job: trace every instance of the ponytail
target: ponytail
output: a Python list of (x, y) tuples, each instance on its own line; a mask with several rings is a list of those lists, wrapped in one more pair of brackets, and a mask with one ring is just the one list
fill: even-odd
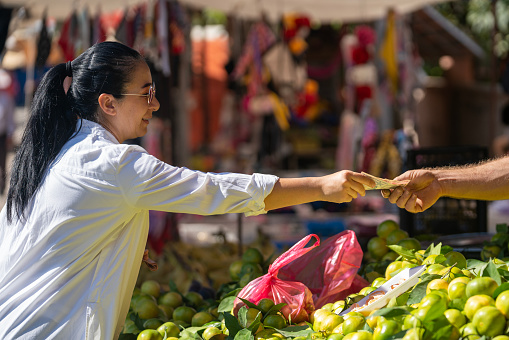
[[(50, 69), (44, 76), (34, 96), (29, 119), (23, 135), (20, 147), (13, 161), (10, 184), (7, 200), (7, 217), (9, 224), (16, 217), (21, 219), (28, 204), (40, 186), (49, 167), (63, 147), (76, 131), (78, 117), (95, 122), (100, 124), (100, 113), (98, 109), (98, 98), (101, 93), (117, 94), (123, 93), (128, 83), (131, 79), (138, 62), (144, 62), (143, 58), (138, 51), (117, 42), (107, 41), (93, 45), (72, 62), (62, 63)], [(66, 76), (72, 76), (72, 81), (66, 95), (63, 84)]]
[(64, 63), (51, 68), (43, 77), (35, 93), (30, 112), (30, 116), (21, 141), (20, 147), (15, 156), (12, 167), (10, 183), (7, 200), (7, 218), (10, 223), (15, 215), (19, 218), (23, 217), (23, 212), (29, 201), (38, 188), (49, 165), (55, 158), (65, 144), (75, 132), (77, 120), (76, 115), (71, 113), (66, 95), (64, 91), (63, 82), (66, 77), (66, 64)]

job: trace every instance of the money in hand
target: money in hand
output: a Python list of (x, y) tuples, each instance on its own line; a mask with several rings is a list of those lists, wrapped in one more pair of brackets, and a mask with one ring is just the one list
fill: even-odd
[(371, 187), (364, 185), (366, 191), (367, 190), (374, 190), (387, 189), (391, 189), (408, 184), (409, 180), (402, 181), (398, 181), (381, 178), (374, 176), (364, 172), (362, 172), (362, 174), (367, 176), (374, 180), (375, 182), (375, 187)]

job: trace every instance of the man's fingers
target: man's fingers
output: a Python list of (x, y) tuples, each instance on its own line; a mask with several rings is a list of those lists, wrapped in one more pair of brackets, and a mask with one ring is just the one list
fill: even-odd
[(403, 188), (399, 187), (398, 187), (394, 189), (388, 198), (388, 199), (392, 204), (396, 204), (398, 199), (400, 198), (403, 193)]
[(398, 198), (397, 202), (396, 202), (398, 207), (401, 208), (405, 208), (406, 205), (408, 201), (412, 195), (409, 191), (405, 190), (402, 195)]

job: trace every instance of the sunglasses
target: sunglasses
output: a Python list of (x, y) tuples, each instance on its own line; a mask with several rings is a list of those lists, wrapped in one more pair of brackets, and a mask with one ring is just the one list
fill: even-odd
[(138, 96), (147, 97), (147, 102), (150, 106), (150, 104), (153, 100), (155, 96), (156, 90), (155, 83), (152, 83), (149, 88), (149, 92), (146, 94), (120, 94), (123, 96)]

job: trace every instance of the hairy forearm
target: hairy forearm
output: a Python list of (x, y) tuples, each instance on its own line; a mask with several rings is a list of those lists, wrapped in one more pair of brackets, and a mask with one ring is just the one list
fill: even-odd
[(288, 206), (296, 205), (321, 200), (322, 196), (321, 183), (321, 177), (311, 178), (280, 178), (276, 183), (271, 193), (265, 198), (265, 210), (272, 210)]
[(436, 169), (432, 171), (437, 178), (442, 190), (442, 196), (467, 199), (494, 200), (509, 199), (509, 157), (504, 157), (476, 165), (472, 165), (448, 169)]

